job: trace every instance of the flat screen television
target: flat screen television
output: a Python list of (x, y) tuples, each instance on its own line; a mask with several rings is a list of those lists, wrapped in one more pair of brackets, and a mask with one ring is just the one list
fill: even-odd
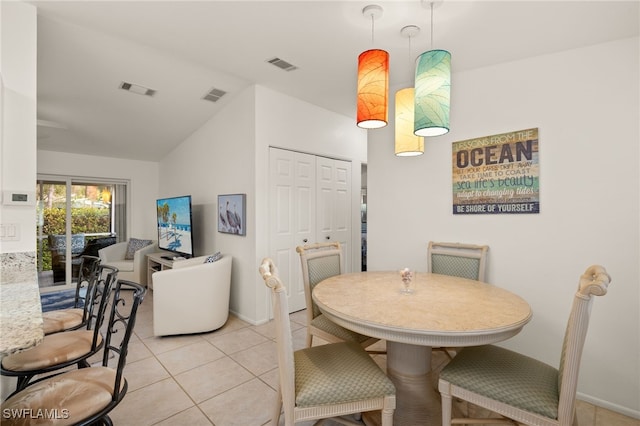
[(159, 199), (157, 199), (157, 218), (158, 244), (159, 248), (171, 252), (174, 256), (193, 257), (192, 218), (191, 195)]

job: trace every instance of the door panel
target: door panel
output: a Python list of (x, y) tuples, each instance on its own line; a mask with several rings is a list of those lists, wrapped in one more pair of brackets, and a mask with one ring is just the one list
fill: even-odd
[(72, 275), (67, 273), (70, 253), (67, 249), (68, 244), (66, 240), (67, 228), (67, 217), (66, 213), (68, 193), (66, 181), (47, 180), (47, 181), (38, 180), (37, 184), (38, 204), (38, 255), (39, 286), (56, 286), (65, 285)]
[(293, 231), (292, 226), (292, 219), (290, 206), (293, 198), (291, 192), (292, 188), (285, 185), (278, 185), (276, 188), (275, 202), (276, 210), (276, 227), (275, 231), (276, 235), (280, 235), (287, 236), (291, 235)]
[(341, 243), (345, 262), (345, 271), (351, 271), (352, 266), (350, 225), (351, 221), (351, 166), (350, 162), (321, 157), (317, 157), (318, 181), (318, 236), (319, 242), (337, 241)]
[[(82, 255), (97, 256), (98, 249), (106, 244), (113, 244), (117, 232), (126, 230), (126, 184), (102, 181), (84, 178), (58, 177), (39, 175), (36, 187), (38, 206), (37, 238), (39, 283), (40, 287), (71, 285), (77, 276)], [(124, 242), (126, 235), (117, 235)], [(118, 207), (114, 209), (114, 200)]]
[(294, 153), (294, 165), (295, 169), (294, 182), (296, 193), (295, 206), (296, 204), (296, 219), (297, 227), (294, 241), (296, 246), (301, 245), (313, 241), (315, 222), (313, 213), (316, 207), (315, 182), (316, 178), (315, 165), (315, 157), (311, 155), (298, 153)]
[(318, 187), (318, 205), (317, 216), (318, 242), (322, 242), (330, 240), (330, 235), (333, 228), (332, 221), (334, 207), (333, 204), (333, 194), (330, 188), (326, 186)]
[(269, 199), (270, 227), (270, 247), (269, 252), (278, 267), (280, 275), (288, 290), (290, 312), (306, 308), (299, 256), (295, 250), (296, 246), (318, 242), (339, 241), (343, 248), (345, 263), (345, 271), (352, 271), (351, 236), (351, 162), (274, 148), (270, 148), (270, 195)]
[(270, 234), (270, 253), (278, 267), (281, 278), (287, 287), (290, 311), (294, 312), (305, 308), (306, 304), (299, 257), (295, 250), (296, 246), (301, 245), (314, 240), (314, 226), (315, 220), (312, 213), (315, 208), (315, 160), (314, 156), (279, 149), (270, 148), (270, 221), (272, 228)]

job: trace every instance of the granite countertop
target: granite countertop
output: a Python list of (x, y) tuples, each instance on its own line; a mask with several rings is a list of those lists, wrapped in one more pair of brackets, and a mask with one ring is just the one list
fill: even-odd
[(27, 349), (41, 343), (44, 337), (43, 332), (43, 323), (36, 264), (36, 252), (16, 252), (14, 253), (0, 253), (0, 263), (3, 267), (0, 271), (0, 357)]
[(40, 296), (37, 280), (32, 281), (0, 284), (0, 356), (5, 356), (34, 346), (42, 342), (44, 336), (43, 331), (43, 323)]

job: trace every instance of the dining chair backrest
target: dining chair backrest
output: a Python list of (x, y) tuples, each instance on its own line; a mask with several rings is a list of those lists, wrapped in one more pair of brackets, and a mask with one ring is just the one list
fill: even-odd
[(294, 351), (291, 332), (286, 288), (279, 278), (277, 269), (271, 258), (264, 258), (259, 268), (259, 272), (272, 295), (278, 362), (279, 386), (271, 424), (278, 425), (282, 406), (284, 410), (284, 426), (292, 426), (299, 421), (327, 418), (376, 410), (381, 410), (381, 426), (392, 426), (394, 409), (396, 405), (395, 386), (363, 347), (354, 341), (343, 341), (308, 347)]
[(594, 296), (606, 295), (611, 279), (603, 266), (592, 265), (581, 275), (567, 324), (558, 369), (533, 358), (496, 345), (489, 345), (465, 348), (440, 372), (439, 387), (442, 399), (443, 425), (486, 423), (486, 418), (468, 418), (452, 420), (452, 399), (458, 398), (506, 417), (516, 424), (543, 426), (570, 426), (574, 424), (579, 367), (584, 346)]
[(88, 321), (90, 303), (86, 302), (88, 298), (92, 297), (92, 292), (98, 277), (98, 270), (101, 260), (97, 257), (84, 255), (80, 257), (79, 269), (72, 307), (50, 310), (43, 312), (43, 330), (45, 335), (53, 334), (59, 332), (84, 328)]
[(85, 303), (89, 303), (87, 323), (86, 328), (94, 331), (92, 341), (92, 350), (96, 350), (102, 340), (101, 334), (101, 329), (105, 319), (105, 316), (111, 293), (117, 281), (118, 269), (108, 265), (100, 265), (98, 268), (98, 273), (94, 288), (90, 291), (90, 295)]
[[(376, 343), (379, 339), (357, 333), (340, 326), (326, 318), (313, 300), (312, 295), (315, 286), (324, 280), (342, 273), (344, 264), (341, 245), (339, 242), (319, 243), (295, 247), (300, 256), (302, 275), (304, 284), (307, 324), (306, 347), (313, 347), (313, 338), (317, 337), (327, 342), (354, 341), (366, 348)], [(385, 353), (384, 351), (372, 350), (369, 353)]]
[[(277, 268), (270, 258), (265, 258), (259, 268), (259, 272), (264, 280), (266, 286), (270, 288), (272, 300), (274, 318), (274, 322), (276, 330), (276, 341), (278, 348), (278, 360), (280, 387), (282, 393), (283, 407), (295, 407), (295, 375), (294, 354), (288, 306), (287, 295), (284, 286), (279, 277)], [(284, 418), (293, 418), (293, 411), (287, 416), (286, 414)]]
[(487, 255), (489, 247), (486, 245), (478, 245), (458, 243), (440, 242), (436, 242), (430, 241), (428, 245), (427, 262), (427, 272), (460, 277), (486, 282), (486, 267)]
[(296, 247), (296, 251), (299, 253), (301, 262), (303, 280), (305, 289), (305, 296), (309, 322), (322, 313), (313, 301), (312, 294), (314, 287), (323, 280), (342, 273), (343, 265), (342, 250), (339, 242), (332, 242), (330, 243), (319, 243)]
[[(112, 402), (116, 405), (124, 396), (127, 390), (127, 385), (123, 374), (126, 363), (129, 342), (135, 325), (138, 308), (142, 302), (146, 293), (146, 289), (140, 285), (126, 280), (118, 280), (114, 288), (110, 313), (104, 339), (104, 350), (101, 366), (109, 368), (113, 358), (117, 358), (115, 381), (113, 388)], [(114, 407), (109, 407), (105, 412), (109, 411)]]
[(78, 273), (74, 302), (74, 308), (82, 308), (84, 312), (82, 320), (85, 324), (88, 317), (89, 309), (90, 304), (86, 302), (89, 296), (99, 276), (100, 266), (101, 261), (99, 257), (94, 256), (82, 255)]
[(606, 294), (611, 278), (604, 267), (597, 265), (593, 265), (586, 270), (579, 280), (578, 289), (573, 299), (573, 303), (564, 336), (559, 367), (558, 382), (559, 396), (558, 411), (558, 418), (565, 419), (572, 418), (574, 413), (580, 363), (590, 319), (591, 309), (595, 296), (602, 296)]

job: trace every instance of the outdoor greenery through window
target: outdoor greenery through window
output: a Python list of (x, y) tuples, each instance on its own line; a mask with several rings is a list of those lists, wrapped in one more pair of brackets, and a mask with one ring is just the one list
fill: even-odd
[(77, 274), (82, 255), (98, 256), (98, 250), (116, 242), (126, 240), (126, 204), (127, 182), (103, 182), (86, 179), (52, 177), (38, 179), (36, 191), (37, 207), (37, 245), (39, 278), (40, 286), (62, 285), (73, 282)]

